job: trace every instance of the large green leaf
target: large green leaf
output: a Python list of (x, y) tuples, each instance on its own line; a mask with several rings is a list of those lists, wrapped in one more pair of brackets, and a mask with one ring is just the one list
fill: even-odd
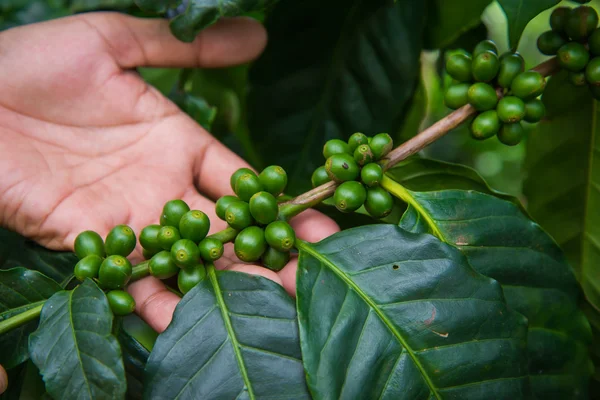
[(147, 363), (145, 397), (155, 399), (201, 399), (205, 398), (222, 399), (306, 399), (310, 398), (306, 386), (300, 351), (294, 303), (280, 286), (265, 278), (232, 271), (217, 271), (209, 265), (207, 278), (202, 281), (183, 298), (176, 308), (172, 323), (158, 338)]
[(459, 251), (429, 235), (409, 233), (394, 225), (375, 225), (351, 229), (334, 235), (317, 244), (298, 242), (300, 254), (298, 273), (297, 296), (302, 351), (308, 382), (315, 399), (490, 399), (514, 399), (528, 397), (526, 345), (527, 320), (517, 313), (508, 310), (498, 283), (474, 271)]
[[(61, 289), (58, 284), (41, 273), (23, 268), (14, 268), (7, 270), (0, 270), (0, 322), (43, 304), (45, 300)], [(0, 364), (7, 368), (11, 368), (27, 360), (29, 356), (27, 341), (30, 333), (34, 331), (37, 325), (37, 319), (12, 330), (7, 333), (0, 335)]]
[[(138, 339), (134, 334), (142, 334), (143, 337), (148, 335), (140, 330), (150, 329), (137, 315), (133, 314), (123, 319), (123, 325), (117, 336), (119, 342), (123, 353), (123, 358), (127, 381), (127, 395), (128, 399), (142, 399), (143, 389), (143, 380), (145, 367), (150, 354), (150, 352)], [(153, 330), (150, 335), (157, 336)]]
[(30, 335), (29, 342), (31, 359), (40, 370), (45, 382), (48, 393), (56, 399), (88, 399), (92, 400), (125, 398), (126, 382), (120, 347), (116, 339), (111, 333), (113, 316), (105, 295), (92, 280), (88, 279), (71, 291), (61, 291), (52, 296), (43, 307), (38, 330)]
[(21, 266), (38, 271), (52, 279), (60, 283), (68, 281), (72, 275), (77, 259), (74, 253), (66, 252), (58, 252), (46, 249), (23, 237), (13, 232), (0, 228), (0, 270), (13, 268)]
[(445, 242), (457, 247), (467, 258), (470, 265), (477, 271), (498, 281), (502, 286), (508, 305), (529, 319), (528, 347), (530, 380), (535, 395), (539, 397), (566, 398), (585, 398), (592, 368), (587, 349), (591, 336), (589, 323), (577, 306), (579, 290), (573, 273), (555, 242), (536, 224), (524, 215), (518, 205), (485, 193), (463, 190), (446, 190), (423, 192), (412, 191), (386, 177), (383, 182), (384, 187), (407, 202), (409, 206), (400, 223), (403, 228), (415, 232), (430, 232)]
[(497, 0), (506, 14), (508, 24), (509, 44), (511, 48), (516, 49), (522, 34), (527, 24), (541, 12), (558, 4), (562, 0)]
[(425, 32), (425, 43), (426, 47), (431, 49), (440, 48), (445, 48), (457, 39), (464, 33), (480, 25), (481, 21), (481, 15), (486, 7), (493, 1), (491, 0), (429, 0), (428, 14), (428, 21)]
[(294, 193), (309, 187), (311, 172), (325, 161), (322, 156), (322, 147), (325, 140), (335, 138), (347, 139), (353, 132), (362, 131), (368, 134), (399, 131), (418, 83), (420, 68), (419, 61), (425, 12), (425, 1), (399, 0), (395, 3), (390, 0), (333, 0), (325, 2), (317, 0), (298, 1), (286, 0), (279, 3), (269, 15), (266, 24), (270, 39), (265, 52), (250, 70), (249, 126), (259, 154), (269, 155), (265, 163), (282, 165), (288, 172)]

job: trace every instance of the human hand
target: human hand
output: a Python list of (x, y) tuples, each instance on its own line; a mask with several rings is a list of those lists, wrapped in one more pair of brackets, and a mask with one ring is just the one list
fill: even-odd
[[(193, 208), (205, 211), (212, 221), (211, 233), (220, 230), (226, 225), (215, 217), (213, 200), (231, 192), (228, 177), (238, 168), (248, 165), (213, 138), (171, 102), (143, 81), (133, 69), (140, 66), (161, 67), (219, 67), (250, 61), (259, 55), (266, 43), (266, 34), (261, 25), (247, 18), (224, 20), (207, 29), (192, 44), (180, 42), (170, 34), (167, 21), (138, 19), (115, 13), (92, 13), (13, 29), (0, 33), (0, 88), (0, 169), (4, 172), (0, 185), (0, 223), (52, 249), (71, 249), (77, 233), (91, 228), (104, 236), (113, 225), (128, 224), (138, 232), (143, 226), (156, 222), (164, 202), (180, 197)], [(166, 290), (159, 280), (148, 278), (130, 285), (137, 304), (137, 312), (158, 331), (166, 329), (179, 298)], [(299, 236), (310, 241), (319, 240), (338, 230), (335, 223), (319, 213), (308, 211), (291, 221)], [(292, 294), (295, 289), (295, 259), (278, 274), (260, 267), (240, 264), (230, 251), (217, 267), (260, 274), (281, 283)]]

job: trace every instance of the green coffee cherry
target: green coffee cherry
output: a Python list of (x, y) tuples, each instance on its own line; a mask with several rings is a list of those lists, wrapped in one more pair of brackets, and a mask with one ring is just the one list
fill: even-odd
[(182, 216), (179, 225), (179, 231), (182, 238), (191, 240), (197, 243), (204, 239), (208, 233), (210, 228), (210, 220), (206, 214), (199, 210), (191, 210)]
[(462, 107), (468, 103), (468, 91), (471, 85), (468, 83), (461, 83), (450, 86), (446, 92), (444, 97), (444, 101), (446, 106), (451, 109), (457, 109)]
[(576, 72), (583, 70), (586, 66), (590, 57), (589, 52), (583, 44), (575, 42), (569, 42), (560, 48), (557, 53), (557, 58), (560, 66), (565, 69)]
[(256, 175), (256, 173), (252, 170), (248, 168), (240, 168), (234, 172), (230, 178), (230, 184), (231, 188), (235, 193), (235, 187), (236, 183), (241, 176), (247, 174)]
[(262, 184), (260, 182), (259, 178), (254, 174), (242, 174), (236, 182), (234, 191), (239, 198), (243, 201), (248, 202), (253, 195), (263, 190)]
[(525, 114), (524, 121), (531, 123), (535, 123), (541, 121), (545, 114), (545, 106), (543, 102), (539, 99), (533, 99), (525, 103), (525, 108), (526, 112)]
[(506, 145), (511, 146), (517, 145), (521, 141), (524, 136), (525, 132), (520, 122), (510, 124), (504, 124), (498, 133), (498, 138), (500, 142)]
[(182, 200), (172, 200), (165, 203), (160, 219), (160, 225), (165, 226), (179, 226), (179, 222), (181, 218), (184, 214), (190, 210), (189, 206)]
[(357, 147), (354, 152), (354, 159), (358, 165), (362, 166), (373, 161), (374, 158), (373, 153), (369, 145), (367, 144), (362, 144)]
[(541, 34), (537, 40), (537, 46), (539, 50), (542, 54), (549, 55), (556, 55), (558, 51), (567, 41), (561, 34), (553, 30), (551, 30)]
[(349, 137), (348, 143), (351, 153), (352, 154), (353, 154), (357, 147), (363, 144), (368, 144), (368, 137), (364, 134), (360, 132), (356, 132)]
[(119, 289), (125, 286), (131, 277), (132, 271), (132, 265), (125, 257), (118, 255), (109, 255), (102, 263), (99, 269), (98, 276), (98, 280), (102, 287), (110, 289)]
[(214, 238), (207, 237), (199, 243), (198, 247), (199, 249), (201, 258), (205, 260), (210, 262), (215, 261), (220, 258), (223, 254), (224, 250), (224, 246), (222, 242)]
[(187, 293), (194, 287), (202, 281), (206, 276), (206, 272), (205, 268), (202, 264), (198, 264), (191, 268), (180, 270), (178, 274), (178, 279), (177, 279), (179, 291), (183, 294)]
[(587, 84), (586, 75), (587, 74), (583, 71), (577, 72), (569, 71), (568, 74), (568, 78), (570, 82), (571, 83), (576, 86), (583, 86)]
[(373, 187), (378, 186), (383, 178), (383, 170), (381, 166), (375, 163), (369, 163), (362, 168), (361, 173), (361, 179), (362, 183), (369, 187)]
[(394, 202), (392, 195), (381, 187), (374, 188), (367, 189), (367, 195), (364, 206), (368, 213), (373, 217), (378, 219), (383, 218), (391, 213), (393, 208)]
[(123, 316), (131, 314), (135, 309), (136, 303), (133, 297), (128, 293), (122, 290), (110, 290), (106, 295), (109, 305), (114, 315)]
[(158, 242), (163, 250), (167, 250), (169, 251), (174, 243), (181, 239), (180, 233), (178, 229), (172, 226), (162, 226), (157, 236)]
[(249, 202), (249, 207), (251, 215), (258, 223), (266, 225), (272, 222), (277, 218), (279, 210), (278, 204), (276, 198), (271, 194), (267, 192), (259, 192), (252, 196)]
[(321, 166), (316, 169), (313, 173), (311, 179), (311, 181), (313, 188), (320, 186), (330, 181), (332, 179), (330, 179), (324, 166)]
[(160, 225), (153, 224), (145, 227), (141, 230), (139, 237), (139, 241), (144, 250), (147, 250), (148, 252), (155, 253), (163, 249), (158, 241), (158, 234), (161, 228)]
[(490, 51), (496, 54), (498, 54), (498, 50), (496, 45), (493, 41), (489, 40), (483, 40), (476, 45), (473, 51), (473, 57), (475, 57), (480, 54), (486, 51)]
[(500, 129), (501, 125), (498, 115), (497, 110), (489, 110), (479, 114), (472, 122), (470, 128), (471, 136), (478, 140), (484, 140), (489, 138), (497, 134)]
[(592, 95), (596, 100), (600, 100), (600, 86), (588, 85), (590, 86), (588, 86)]
[(120, 255), (126, 258), (133, 251), (136, 245), (136, 236), (132, 229), (126, 225), (117, 225), (108, 234), (105, 241), (105, 249), (107, 255)]
[(325, 168), (330, 179), (339, 182), (354, 180), (358, 178), (360, 170), (356, 162), (353, 157), (347, 154), (335, 154), (328, 158), (325, 165)]
[(273, 196), (277, 196), (284, 192), (288, 182), (287, 174), (283, 168), (279, 166), (275, 165), (271, 165), (266, 168), (260, 173), (258, 177), (260, 182), (266, 191), (273, 195)]
[(594, 56), (600, 56), (600, 29), (595, 29), (593, 33), (590, 36), (588, 40), (589, 52)]
[(350, 148), (348, 144), (342, 140), (338, 139), (331, 139), (326, 142), (323, 148), (323, 155), (326, 160), (334, 154), (352, 154)]
[(500, 66), (500, 62), (498, 57), (496, 53), (489, 51), (484, 51), (477, 55), (473, 60), (472, 68), (472, 72), (473, 78), (477, 81), (488, 82), (494, 79), (498, 73)]
[(283, 221), (275, 221), (268, 225), (265, 230), (265, 239), (269, 246), (270, 246), (281, 252), (289, 251), (294, 245), (296, 238), (295, 232), (292, 228), (287, 222)]
[(469, 55), (458, 53), (459, 54), (454, 54), (449, 57), (446, 63), (446, 70), (451, 77), (460, 82), (469, 82), (472, 77), (472, 59)]
[(568, 15), (564, 27), (565, 33), (572, 39), (578, 41), (585, 41), (590, 34), (598, 27), (598, 13), (591, 7), (585, 6), (581, 6), (571, 10)]
[(290, 259), (290, 252), (281, 252), (269, 246), (262, 256), (262, 262), (265, 267), (273, 271), (279, 271), (286, 266)]
[(267, 244), (264, 231), (259, 227), (255, 226), (251, 226), (241, 231), (237, 236), (234, 242), (234, 252), (239, 259), (245, 262), (253, 262), (259, 260), (262, 255), (266, 250)]
[(600, 57), (596, 57), (591, 60), (586, 67), (585, 73), (585, 77), (587, 81), (590, 85), (600, 85)]
[(225, 215), (225, 219), (229, 226), (236, 230), (240, 230), (252, 225), (254, 221), (250, 212), (249, 204), (245, 202), (238, 201), (231, 204), (227, 209)]
[(524, 71), (524, 61), (521, 55), (514, 53), (507, 53), (501, 58), (500, 62), (500, 66), (497, 78), (498, 85), (504, 88), (508, 88), (511, 86), (512, 82), (517, 75)]
[(367, 192), (362, 183), (354, 181), (349, 181), (343, 183), (336, 188), (333, 198), (337, 209), (342, 212), (351, 212), (355, 211), (363, 205), (366, 199)]
[(92, 279), (98, 276), (99, 269), (104, 259), (96, 255), (92, 254), (85, 257), (78, 261), (74, 268), (74, 275), (78, 281), (84, 281), (86, 277)]
[(525, 100), (533, 99), (543, 93), (546, 85), (546, 81), (540, 73), (535, 71), (526, 71), (516, 76), (511, 85), (511, 88), (513, 95)]
[(76, 237), (74, 244), (74, 249), (76, 254), (79, 259), (82, 259), (89, 255), (96, 255), (100, 257), (105, 257), (105, 250), (104, 243), (102, 238), (99, 234), (94, 231), (89, 230), (81, 233)]
[(524, 118), (525, 114), (525, 103), (519, 98), (515, 96), (506, 96), (499, 101), (496, 111), (500, 120), (505, 123), (511, 123), (520, 122)]
[(227, 195), (222, 197), (217, 200), (215, 207), (216, 213), (218, 217), (222, 220), (226, 220), (225, 213), (227, 209), (232, 203), (241, 201), (238, 197), (234, 196)]
[(392, 150), (393, 146), (393, 141), (390, 135), (386, 133), (379, 133), (372, 138), (369, 145), (373, 154), (374, 160), (380, 160), (388, 154)]
[(550, 18), (550, 25), (552, 30), (558, 33), (563, 33), (565, 29), (565, 25), (568, 17), (572, 9), (568, 7), (559, 7), (552, 11)]
[(181, 239), (175, 242), (171, 248), (171, 255), (175, 263), (181, 268), (190, 268), (196, 265), (200, 260), (200, 251), (197, 245), (192, 241), (188, 239)]
[(142, 255), (145, 260), (147, 260), (152, 259), (150, 258), (159, 252), (157, 251), (150, 250), (144, 249), (142, 249)]
[(170, 251), (164, 250), (154, 255), (150, 260), (149, 265), (149, 271), (151, 275), (157, 278), (162, 280), (170, 278), (176, 275), (180, 269), (175, 262), (172, 256)]
[(490, 110), (495, 108), (498, 101), (496, 91), (493, 87), (486, 83), (479, 82), (470, 86), (468, 93), (468, 99), (470, 104), (478, 111), (483, 111)]

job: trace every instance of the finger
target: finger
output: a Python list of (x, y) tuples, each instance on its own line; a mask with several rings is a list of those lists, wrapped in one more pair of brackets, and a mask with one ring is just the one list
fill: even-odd
[(228, 266), (226, 269), (232, 271), (244, 272), (248, 274), (261, 276), (271, 280), (280, 285), (282, 285), (282, 281), (276, 272), (270, 270), (266, 268), (260, 266), (247, 264), (236, 263)]
[(146, 66), (151, 67), (223, 67), (248, 62), (258, 57), (266, 45), (267, 37), (265, 29), (255, 20), (243, 17), (222, 19), (201, 32), (192, 43), (186, 43), (179, 40), (170, 32), (169, 21), (162, 19), (142, 19), (115, 13), (100, 13), (96, 14), (86, 14), (83, 18), (100, 32), (107, 44), (107, 47), (119, 65), (124, 69)]
[(129, 285), (127, 290), (132, 295), (136, 302), (136, 313), (158, 333), (163, 332), (171, 322), (174, 310), (180, 299), (177, 295), (169, 291), (161, 281), (153, 277), (147, 277)]
[(6, 372), (4, 368), (0, 364), (0, 394), (4, 393), (6, 390), (8, 386), (8, 377)]

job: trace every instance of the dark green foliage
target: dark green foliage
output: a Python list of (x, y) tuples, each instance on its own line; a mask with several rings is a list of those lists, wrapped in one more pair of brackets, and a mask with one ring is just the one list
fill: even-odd
[(476, 81), (487, 82), (493, 80), (496, 76), (499, 70), (500, 66), (500, 62), (497, 54), (491, 51), (485, 51), (480, 53), (474, 58), (472, 66), (472, 73), (473, 77)]
[(135, 234), (129, 226), (125, 225), (116, 225), (107, 235), (105, 242), (106, 255), (119, 255), (125, 257), (131, 254), (135, 247), (137, 242)]
[(258, 223), (265, 225), (271, 223), (277, 218), (279, 210), (278, 204), (276, 198), (271, 194), (267, 192), (259, 192), (252, 196), (249, 202), (249, 209), (252, 216)]
[(103, 260), (99, 270), (98, 279), (100, 284), (103, 288), (112, 289), (119, 289), (125, 286), (128, 282), (132, 273), (132, 266), (128, 259), (122, 256), (116, 255), (112, 255)]
[(355, 211), (363, 205), (366, 198), (366, 190), (362, 183), (355, 181), (349, 181), (343, 183), (336, 188), (333, 199), (337, 209), (342, 212), (351, 212)]
[(188, 239), (180, 239), (172, 245), (171, 250), (171, 255), (175, 263), (180, 267), (184, 269), (193, 267), (200, 262), (200, 251), (197, 245), (192, 241)]
[(505, 123), (511, 123), (520, 122), (524, 117), (526, 112), (525, 107), (525, 103), (519, 98), (515, 96), (505, 96), (498, 102), (497, 109), (498, 118)]
[(266, 249), (267, 245), (265, 238), (265, 233), (262, 228), (255, 226), (250, 226), (241, 231), (237, 236), (234, 243), (234, 251), (236, 256), (241, 260), (245, 262), (253, 262), (259, 260)]
[(581, 6), (571, 10), (568, 14), (564, 27), (564, 32), (572, 39), (578, 41), (583, 41), (597, 28), (598, 22), (598, 13), (591, 7), (585, 6)]
[(364, 205), (366, 210), (372, 217), (377, 218), (383, 218), (391, 213), (394, 205), (394, 201), (392, 195), (384, 189), (380, 187), (368, 188)]
[(326, 160), (334, 154), (352, 154), (350, 147), (347, 142), (339, 139), (332, 139), (327, 141), (324, 145), (323, 150), (323, 155)]
[(562, 0), (537, 0), (533, 1), (525, 0), (498, 0), (507, 17), (509, 38), (509, 45), (514, 51), (517, 48), (523, 31), (529, 22), (531, 20), (541, 12), (558, 4)]
[[(325, 165), (326, 171), (330, 179), (338, 182), (351, 181), (358, 178), (360, 170), (354, 158), (347, 154), (337, 154), (328, 158)], [(361, 148), (361, 145), (357, 150)]]
[(517, 123), (503, 124), (500, 130), (497, 135), (500, 142), (504, 144), (510, 146), (518, 145), (523, 138), (525, 134), (522, 124), (519, 122), (515, 122)]
[(279, 194), (283, 193), (287, 185), (288, 181), (287, 173), (285, 171), (281, 166), (271, 165), (264, 169), (259, 175), (259, 180), (262, 185), (266, 191), (270, 193), (274, 196), (278, 196)]
[(472, 65), (473, 61), (470, 55), (461, 53), (457, 53), (450, 56), (446, 63), (446, 70), (450, 76), (460, 82), (470, 82), (472, 78)]
[(163, 249), (158, 240), (158, 234), (161, 228), (160, 225), (153, 224), (145, 227), (140, 231), (139, 237), (139, 241), (142, 247), (146, 250), (153, 252), (157, 252)]
[(289, 251), (294, 245), (296, 238), (295, 233), (291, 226), (287, 222), (283, 221), (275, 221), (268, 225), (265, 230), (265, 240), (267, 241), (268, 245), (282, 252)]
[(190, 210), (189, 206), (182, 200), (177, 199), (169, 201), (164, 205), (160, 219), (160, 224), (163, 226), (171, 226), (178, 227), (181, 217)]
[(235, 196), (233, 196), (227, 195), (229, 196), (224, 196), (218, 199), (215, 207), (217, 216), (222, 220), (226, 220), (226, 214), (225, 216), (226, 211), (229, 206), (230, 205), (235, 202), (241, 201), (240, 199)]
[(136, 305), (135, 301), (132, 296), (128, 293), (122, 290), (113, 290), (106, 293), (106, 295), (110, 308), (114, 315), (121, 316), (127, 315), (133, 313)]
[(551, 30), (541, 34), (537, 40), (537, 46), (539, 50), (542, 54), (549, 55), (556, 55), (558, 51), (563, 45), (567, 43), (566, 39), (560, 33), (553, 30)]
[(206, 261), (212, 262), (217, 260), (222, 256), (224, 251), (224, 247), (222, 242), (216, 239), (208, 237), (201, 241), (198, 246), (200, 253), (201, 258)]
[(195, 286), (199, 283), (206, 278), (206, 269), (202, 263), (198, 263), (192, 267), (180, 270), (178, 274), (177, 280), (179, 291), (184, 294), (188, 292)]
[(271, 247), (268, 247), (264, 254), (262, 256), (261, 260), (264, 266), (269, 269), (275, 271), (279, 271), (286, 266), (290, 259), (290, 252), (288, 251), (282, 252)]
[(478, 82), (470, 86), (468, 93), (468, 98), (469, 102), (476, 110), (481, 111), (485, 111), (490, 110), (495, 108), (498, 101), (496, 91), (491, 85), (482, 82)]
[(210, 221), (207, 215), (203, 212), (199, 210), (190, 210), (183, 215), (179, 223), (179, 231), (182, 238), (190, 240), (197, 243), (204, 239), (208, 233), (210, 228)]
[(97, 233), (93, 231), (84, 231), (77, 236), (74, 245), (75, 253), (80, 260), (89, 255), (96, 255), (100, 257), (104, 257), (105, 253), (104, 242), (101, 236)]
[(546, 80), (538, 71), (526, 71), (516, 76), (511, 85), (512, 94), (524, 100), (530, 100), (542, 94), (546, 85)]
[(163, 250), (156, 254), (150, 259), (149, 266), (149, 271), (151, 275), (159, 279), (167, 279), (171, 277), (176, 275), (180, 270), (173, 258), (170, 251)]
[(491, 137), (497, 134), (501, 127), (501, 123), (499, 119), (498, 114), (496, 110), (490, 110), (482, 113), (477, 116), (471, 123), (470, 130), (472, 137), (478, 140), (483, 140)]
[(174, 243), (181, 239), (180, 233), (178, 229), (172, 226), (162, 226), (157, 236), (158, 242), (161, 246), (163, 250), (169, 251)]
[(500, 66), (497, 78), (498, 85), (504, 88), (508, 88), (511, 86), (512, 82), (517, 75), (524, 71), (524, 61), (521, 55), (517, 53), (507, 53), (502, 56), (500, 60)]
[(316, 168), (311, 177), (311, 181), (313, 188), (324, 184), (330, 181), (332, 179), (330, 179), (324, 166), (323, 166)]
[(471, 85), (470, 83), (458, 83), (460, 84), (451, 85), (447, 90), (444, 97), (444, 101), (446, 106), (452, 109), (457, 109), (469, 103), (468, 96), (468, 91)]
[(250, 210), (248, 203), (239, 201), (230, 204), (225, 213), (225, 219), (229, 226), (235, 229), (240, 230), (246, 228), (254, 223)]
[(590, 57), (588, 50), (582, 43), (570, 42), (560, 48), (557, 54), (558, 61), (561, 67), (570, 71), (578, 72), (584, 69), (588, 62)]
[(84, 281), (87, 277), (88, 278), (92, 279), (97, 277), (101, 265), (104, 259), (94, 254), (84, 257), (75, 265), (74, 272), (74, 277), (80, 281)]

